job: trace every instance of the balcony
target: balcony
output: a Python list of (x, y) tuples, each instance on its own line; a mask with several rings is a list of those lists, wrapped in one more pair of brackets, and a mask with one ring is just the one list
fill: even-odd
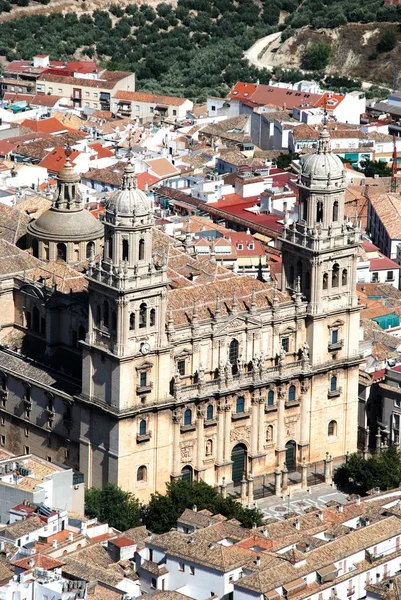
[(277, 410), (277, 405), (275, 404), (270, 404), (272, 405), (265, 404), (265, 413), (273, 412), (273, 411)]
[(204, 427), (209, 427), (213, 426), (217, 424), (217, 418), (213, 418), (211, 419), (205, 420), (204, 425)]
[(233, 412), (232, 415), (232, 420), (235, 421), (243, 419), (248, 418), (250, 414), (249, 410), (247, 411), (237, 412)]
[(145, 442), (150, 440), (152, 436), (152, 433), (153, 432), (149, 431), (144, 434), (137, 434), (136, 439), (137, 443), (140, 443)]
[(190, 423), (192, 424), (182, 425), (181, 424), (180, 429), (181, 433), (185, 433), (188, 432), (193, 431), (197, 428), (196, 427), (195, 423)]
[(328, 393), (328, 397), (331, 398), (339, 397), (341, 395), (342, 391), (342, 387), (338, 387), (337, 389), (333, 390), (329, 390)]
[(339, 340), (336, 342), (329, 342), (328, 346), (328, 350), (331, 351), (337, 351), (343, 348), (344, 342), (344, 340)]
[(285, 400), (285, 408), (290, 408), (296, 406), (298, 406), (300, 403), (300, 398), (296, 398), (293, 400)]
[(139, 395), (146, 394), (151, 392), (153, 388), (153, 382), (149, 382), (148, 384), (144, 385), (137, 385), (136, 388), (136, 393)]

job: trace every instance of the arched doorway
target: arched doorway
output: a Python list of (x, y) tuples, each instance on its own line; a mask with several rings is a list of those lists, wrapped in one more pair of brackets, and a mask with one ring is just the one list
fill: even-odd
[(181, 472), (181, 477), (182, 481), (185, 481), (189, 483), (192, 483), (193, 479), (193, 470), (191, 466), (188, 465), (184, 467), (183, 468)]
[(231, 454), (232, 466), (232, 479), (234, 483), (238, 483), (242, 480), (243, 474), (247, 472), (247, 450), (244, 444), (237, 444), (233, 449)]
[(288, 471), (294, 471), (296, 467), (296, 442), (293, 440), (291, 440), (286, 443), (285, 449), (286, 447), (286, 468), (287, 466)]

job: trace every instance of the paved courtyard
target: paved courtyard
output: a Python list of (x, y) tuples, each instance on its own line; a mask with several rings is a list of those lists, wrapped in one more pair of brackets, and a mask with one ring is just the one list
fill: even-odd
[(268, 496), (255, 501), (259, 508), (267, 518), (283, 519), (288, 512), (301, 514), (307, 509), (311, 507), (316, 508), (324, 508), (328, 502), (333, 501), (343, 504), (347, 503), (347, 495), (340, 492), (334, 487), (323, 483), (311, 487), (309, 491), (300, 490), (291, 492), (291, 496), (285, 496), (284, 498), (273, 496)]

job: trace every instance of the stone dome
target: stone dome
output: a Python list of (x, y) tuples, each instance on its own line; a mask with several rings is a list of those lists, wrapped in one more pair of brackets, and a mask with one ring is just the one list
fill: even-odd
[(147, 215), (153, 211), (152, 202), (150, 198), (142, 191), (138, 189), (136, 185), (135, 168), (130, 160), (124, 170), (124, 173), (121, 188), (111, 195), (106, 204), (106, 212), (111, 212), (119, 216), (126, 216), (131, 217), (134, 215), (138, 217)]
[(336, 180), (344, 178), (344, 166), (340, 158), (331, 152), (330, 143), (330, 137), (326, 126), (324, 126), (319, 138), (318, 145), (318, 149), (316, 153), (307, 155), (301, 159), (301, 178), (321, 180)]
[(103, 237), (103, 226), (88, 210), (72, 211), (67, 210), (63, 211), (52, 208), (41, 215), (39, 218), (28, 225), (28, 230), (30, 234), (36, 238), (44, 240), (51, 240), (59, 242), (78, 241), (88, 241)]

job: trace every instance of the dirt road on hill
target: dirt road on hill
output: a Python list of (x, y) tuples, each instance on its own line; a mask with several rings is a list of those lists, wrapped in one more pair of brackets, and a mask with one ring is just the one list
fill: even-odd
[(280, 45), (281, 32), (276, 32), (260, 39), (254, 44), (244, 53), (244, 57), (253, 65), (259, 68), (264, 68), (269, 70), (273, 70), (273, 65), (270, 60), (273, 52)]

